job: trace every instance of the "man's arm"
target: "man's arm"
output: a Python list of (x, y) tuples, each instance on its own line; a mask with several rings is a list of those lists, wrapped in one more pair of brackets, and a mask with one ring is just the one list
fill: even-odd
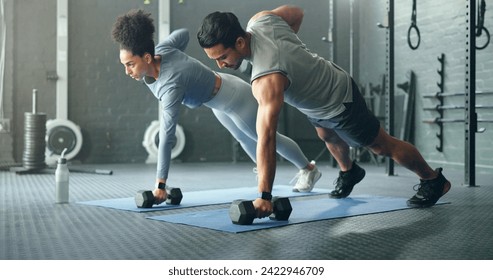
[(279, 16), (284, 19), (295, 33), (298, 33), (299, 30), (304, 16), (304, 13), (302, 9), (298, 7), (289, 5), (284, 5), (272, 10), (272, 13)]
[[(280, 111), (284, 102), (284, 91), (287, 86), (288, 81), (286, 77), (279, 73), (274, 73), (256, 79), (252, 84), (252, 91), (259, 104), (257, 116), (257, 121), (256, 126), (258, 138), (257, 147), (258, 192), (272, 192), (272, 188), (276, 170), (276, 133)], [(262, 199), (257, 199), (254, 203), (259, 218), (268, 216), (272, 211), (272, 204)]]
[(298, 7), (290, 5), (284, 5), (269, 11), (262, 11), (253, 16), (250, 20), (254, 20), (258, 18), (267, 14), (273, 14), (281, 17), (285, 21), (286, 21), (291, 28), (295, 33), (298, 33), (304, 16), (304, 13), (302, 9)]

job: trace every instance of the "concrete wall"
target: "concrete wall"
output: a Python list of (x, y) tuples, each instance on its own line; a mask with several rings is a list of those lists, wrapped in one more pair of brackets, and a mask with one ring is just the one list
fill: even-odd
[[(13, 112), (13, 60), (8, 58), (8, 53), (6, 53), (6, 59), (4, 67), (4, 78), (0, 77), (0, 83), (3, 83), (3, 92), (0, 97), (1, 98), (0, 103), (2, 107), (0, 111), (3, 115), (2, 117), (10, 120), (10, 124), (8, 130), (0, 134), (0, 162), (10, 163), (14, 163), (13, 154), (13, 149), (14, 145), (13, 140), (12, 124)], [(1, 19), (7, 26), (12, 26), (14, 18), (13, 13), (13, 2), (4, 2), (4, 14), (5, 18)], [(3, 35), (6, 35), (6, 40), (5, 44), (6, 50), (13, 50), (13, 32), (9, 29), (6, 30), (6, 34), (2, 34), (2, 29), (0, 29), (0, 38), (3, 38)]]

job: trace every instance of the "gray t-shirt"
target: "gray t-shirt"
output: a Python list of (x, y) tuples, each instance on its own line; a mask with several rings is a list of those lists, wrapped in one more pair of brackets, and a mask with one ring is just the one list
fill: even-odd
[(343, 103), (352, 102), (352, 89), (350, 76), (338, 66), (310, 51), (306, 47), (290, 27), (281, 17), (269, 14), (248, 23), (246, 31), (252, 34), (251, 45), (251, 57), (247, 59), (252, 63), (251, 82), (262, 76), (274, 73), (280, 73), (286, 76), (290, 83), (289, 87), (285, 92), (285, 101), (310, 117), (316, 119), (327, 119), (337, 116), (345, 110)]

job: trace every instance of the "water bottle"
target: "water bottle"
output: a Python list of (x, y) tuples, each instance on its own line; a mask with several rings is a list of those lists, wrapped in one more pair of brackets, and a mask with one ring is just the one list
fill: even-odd
[(69, 203), (69, 171), (66, 158), (63, 157), (67, 149), (65, 148), (62, 152), (60, 157), (58, 160), (57, 167), (55, 172), (56, 188), (56, 203)]

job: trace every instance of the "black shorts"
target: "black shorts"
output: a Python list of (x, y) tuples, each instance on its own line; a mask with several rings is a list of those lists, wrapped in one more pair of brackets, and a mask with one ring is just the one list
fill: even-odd
[(313, 119), (308, 117), (309, 121), (316, 127), (322, 127), (332, 129), (347, 143), (352, 147), (364, 147), (370, 145), (374, 140), (378, 134), (380, 127), (380, 123), (373, 113), (367, 108), (366, 103), (360, 92), (356, 83), (352, 80), (352, 86), (353, 102), (349, 103), (343, 103), (347, 110), (335, 117), (330, 119)]

